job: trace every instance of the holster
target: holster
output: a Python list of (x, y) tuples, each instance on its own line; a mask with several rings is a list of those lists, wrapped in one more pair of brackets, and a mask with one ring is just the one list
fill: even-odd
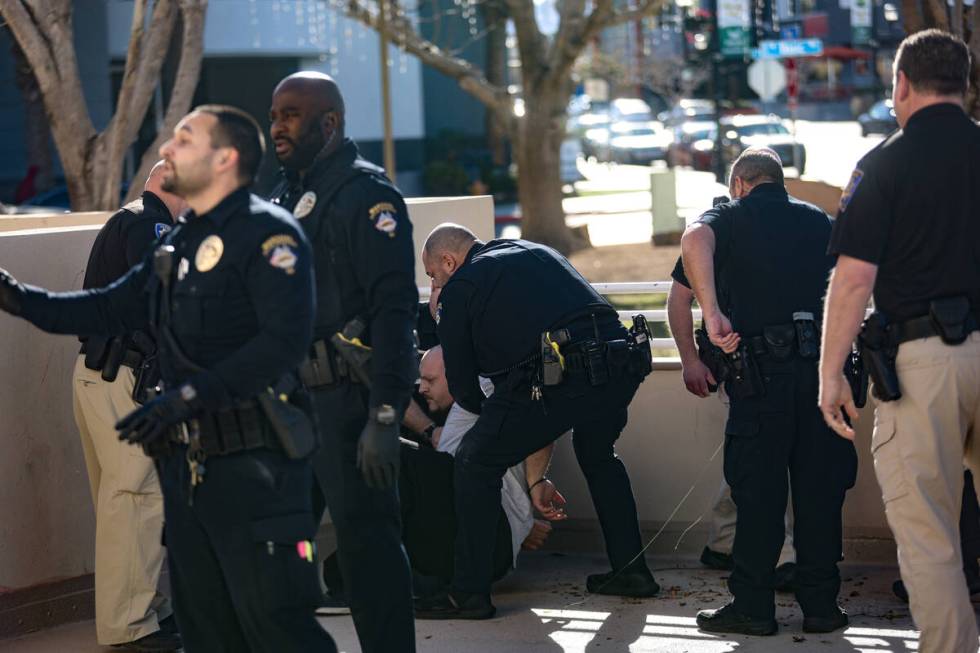
[(155, 354), (143, 358), (142, 362), (134, 371), (134, 385), (132, 395), (133, 400), (137, 403), (142, 405), (153, 399), (156, 395), (161, 377), (159, 362)]
[[(729, 377), (730, 373), (730, 369), (727, 357), (721, 349), (710, 342), (709, 336), (705, 330), (702, 328), (695, 331), (695, 340), (699, 358), (704, 365), (708, 368), (718, 385), (723, 384)], [(709, 390), (713, 392), (717, 390), (717, 386), (709, 386)]]
[(127, 351), (127, 344), (125, 338), (116, 337), (110, 339), (101, 372), (101, 378), (108, 382), (113, 382), (117, 377)]
[(765, 395), (765, 387), (754, 356), (743, 341), (734, 353), (728, 355), (730, 372), (727, 389), (730, 396), (735, 400)]
[(317, 340), (313, 345), (311, 354), (300, 366), (298, 372), (300, 380), (306, 388), (314, 389), (335, 384), (338, 380), (338, 376), (333, 364), (331, 353), (325, 340)]
[(84, 355), (84, 364), (87, 369), (95, 371), (102, 371), (109, 349), (109, 345), (113, 338), (101, 336), (89, 336), (85, 341), (82, 348)]
[(632, 324), (629, 330), (631, 342), (630, 372), (642, 379), (649, 375), (652, 371), (652, 357), (651, 342), (652, 334), (644, 314), (637, 314), (632, 317)]
[(314, 452), (320, 444), (315, 413), (309, 393), (293, 374), (288, 374), (273, 387), (258, 395), (257, 400), (288, 458), (296, 460), (306, 458)]
[(873, 394), (879, 400), (885, 402), (898, 400), (902, 397), (896, 367), (897, 345), (892, 344), (888, 331), (888, 323), (881, 313), (874, 313), (863, 322), (858, 338), (858, 351), (873, 384)]

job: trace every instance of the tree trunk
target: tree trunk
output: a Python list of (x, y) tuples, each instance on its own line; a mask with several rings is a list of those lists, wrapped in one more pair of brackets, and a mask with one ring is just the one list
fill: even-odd
[(28, 169), (35, 166), (34, 188), (35, 194), (49, 190), (53, 185), (53, 157), (50, 128), (44, 109), (43, 96), (30, 65), (23, 51), (11, 34), (12, 45), (11, 50), (15, 66), (15, 82), (21, 93), (23, 100), (25, 123), (25, 141)]
[(518, 167), (518, 196), (522, 214), (522, 237), (551, 246), (566, 255), (589, 246), (587, 239), (580, 233), (572, 231), (566, 224), (562, 202), (563, 196), (562, 191), (560, 149), (565, 133), (563, 121), (555, 115), (562, 115), (562, 111), (552, 111), (546, 102), (535, 103), (533, 97), (525, 97), (526, 115), (513, 124), (512, 144)]
[[(483, 15), (487, 30), (485, 55), (486, 59), (486, 77), (488, 82), (498, 87), (505, 88), (507, 84), (506, 73), (506, 15), (503, 8), (492, 2), (483, 5)], [(507, 165), (506, 139), (507, 135), (506, 126), (497, 116), (495, 112), (488, 110), (486, 120), (487, 140), (493, 164), (497, 166)]]
[(139, 168), (131, 181), (125, 202), (130, 202), (141, 194), (150, 171), (159, 159), (158, 150), (170, 137), (178, 121), (189, 112), (200, 74), (203, 59), (205, 18), (208, 0), (180, 0), (182, 30), (180, 38), (180, 59), (164, 118), (154, 141), (143, 154)]
[(925, 29), (925, 25), (920, 0), (901, 0), (903, 26), (905, 30), (906, 34), (910, 35)]

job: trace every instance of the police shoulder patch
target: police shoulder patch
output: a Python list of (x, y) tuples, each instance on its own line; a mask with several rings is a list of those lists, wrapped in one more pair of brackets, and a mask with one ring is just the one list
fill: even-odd
[(171, 231), (172, 225), (164, 223), (156, 223), (154, 228), (155, 236), (158, 239), (167, 233)]
[(272, 266), (283, 270), (288, 274), (293, 274), (298, 257), (297, 252), (298, 244), (296, 240), (292, 235), (286, 234), (279, 234), (266, 239), (261, 246), (262, 255)]
[(864, 173), (860, 168), (855, 168), (848, 183), (843, 192), (840, 199), (839, 212), (845, 211), (853, 196), (857, 188), (863, 179)]
[(391, 238), (395, 238), (397, 227), (397, 210), (393, 204), (387, 202), (384, 202), (373, 205), (369, 210), (369, 219), (374, 222), (375, 229), (387, 234)]

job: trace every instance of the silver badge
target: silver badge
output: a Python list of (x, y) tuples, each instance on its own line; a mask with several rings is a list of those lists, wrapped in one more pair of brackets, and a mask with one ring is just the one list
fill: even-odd
[(295, 218), (300, 219), (304, 218), (310, 214), (315, 206), (316, 205), (317, 197), (316, 193), (312, 191), (308, 191), (302, 195), (296, 205), (293, 213)]
[(195, 257), (195, 266), (199, 272), (207, 272), (214, 268), (222, 257), (224, 247), (223, 242), (219, 236), (215, 235), (210, 235), (200, 244)]

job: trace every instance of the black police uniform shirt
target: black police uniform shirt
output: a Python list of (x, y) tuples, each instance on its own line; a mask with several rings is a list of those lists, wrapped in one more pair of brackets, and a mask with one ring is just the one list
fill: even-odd
[(417, 374), (413, 330), (417, 316), (418, 292), (415, 282), (415, 258), (411, 224), (402, 195), (384, 175), (384, 171), (360, 158), (355, 143), (347, 138), (340, 149), (318, 161), (300, 178), (290, 172), (273, 192), (271, 200), (293, 212), (309, 239), (314, 253), (318, 306), (314, 329), (314, 339), (328, 339), (354, 317), (361, 317), (369, 325), (363, 341), (372, 347), (370, 405), (406, 406)]
[(140, 198), (124, 206), (109, 218), (97, 235), (90, 253), (83, 282), (83, 289), (104, 287), (123, 276), (131, 268), (142, 261), (153, 244), (173, 228), (173, 220), (169, 209), (159, 197), (151, 192), (145, 191)]
[(674, 267), (672, 270), (671, 275), (672, 279), (682, 285), (686, 288), (691, 289), (691, 285), (684, 270), (682, 257), (678, 257)]
[(479, 375), (491, 377), (540, 353), (540, 338), (544, 331), (569, 327), (572, 343), (595, 337), (590, 314), (595, 314), (600, 340), (608, 340), (625, 337), (626, 333), (614, 310), (574, 268), (566, 259), (551, 248), (525, 240), (494, 240), (486, 243), (477, 243), (469, 251), (463, 263), (442, 289), (437, 308), (438, 337), (442, 344), (449, 390), (455, 401), (470, 412), (479, 413), (484, 396), (478, 380)]
[(714, 267), (720, 308), (732, 323), (734, 330), (743, 336), (760, 336), (764, 327), (791, 323), (796, 311), (812, 312), (816, 321), (821, 321), (823, 300), (830, 271), (835, 259), (826, 253), (831, 231), (831, 220), (823, 211), (813, 205), (790, 197), (780, 183), (761, 183), (743, 198), (716, 206), (701, 216), (699, 222), (710, 227), (715, 235)]
[[(170, 389), (190, 380), (206, 409), (214, 410), (227, 407), (234, 401), (253, 397), (298, 365), (310, 349), (315, 302), (310, 248), (302, 231), (288, 212), (241, 189), (230, 194), (211, 210), (199, 217), (192, 212), (180, 218), (176, 227), (161, 241), (176, 248), (171, 279), (171, 329), (185, 356), (205, 371), (194, 371), (178, 364), (165, 346), (160, 363), (164, 381)], [(118, 335), (150, 326), (151, 303), (157, 283), (152, 252), (123, 277), (105, 288), (55, 294), (28, 285), (23, 300), (23, 317), (47, 332), (86, 335)]]
[(879, 266), (874, 288), (875, 306), (891, 320), (902, 321), (927, 314), (930, 299), (966, 294), (972, 298), (974, 306), (980, 306), (980, 134), (980, 130), (958, 106), (944, 103), (923, 108), (910, 117), (904, 130), (898, 130), (860, 160), (842, 196), (829, 250)]

